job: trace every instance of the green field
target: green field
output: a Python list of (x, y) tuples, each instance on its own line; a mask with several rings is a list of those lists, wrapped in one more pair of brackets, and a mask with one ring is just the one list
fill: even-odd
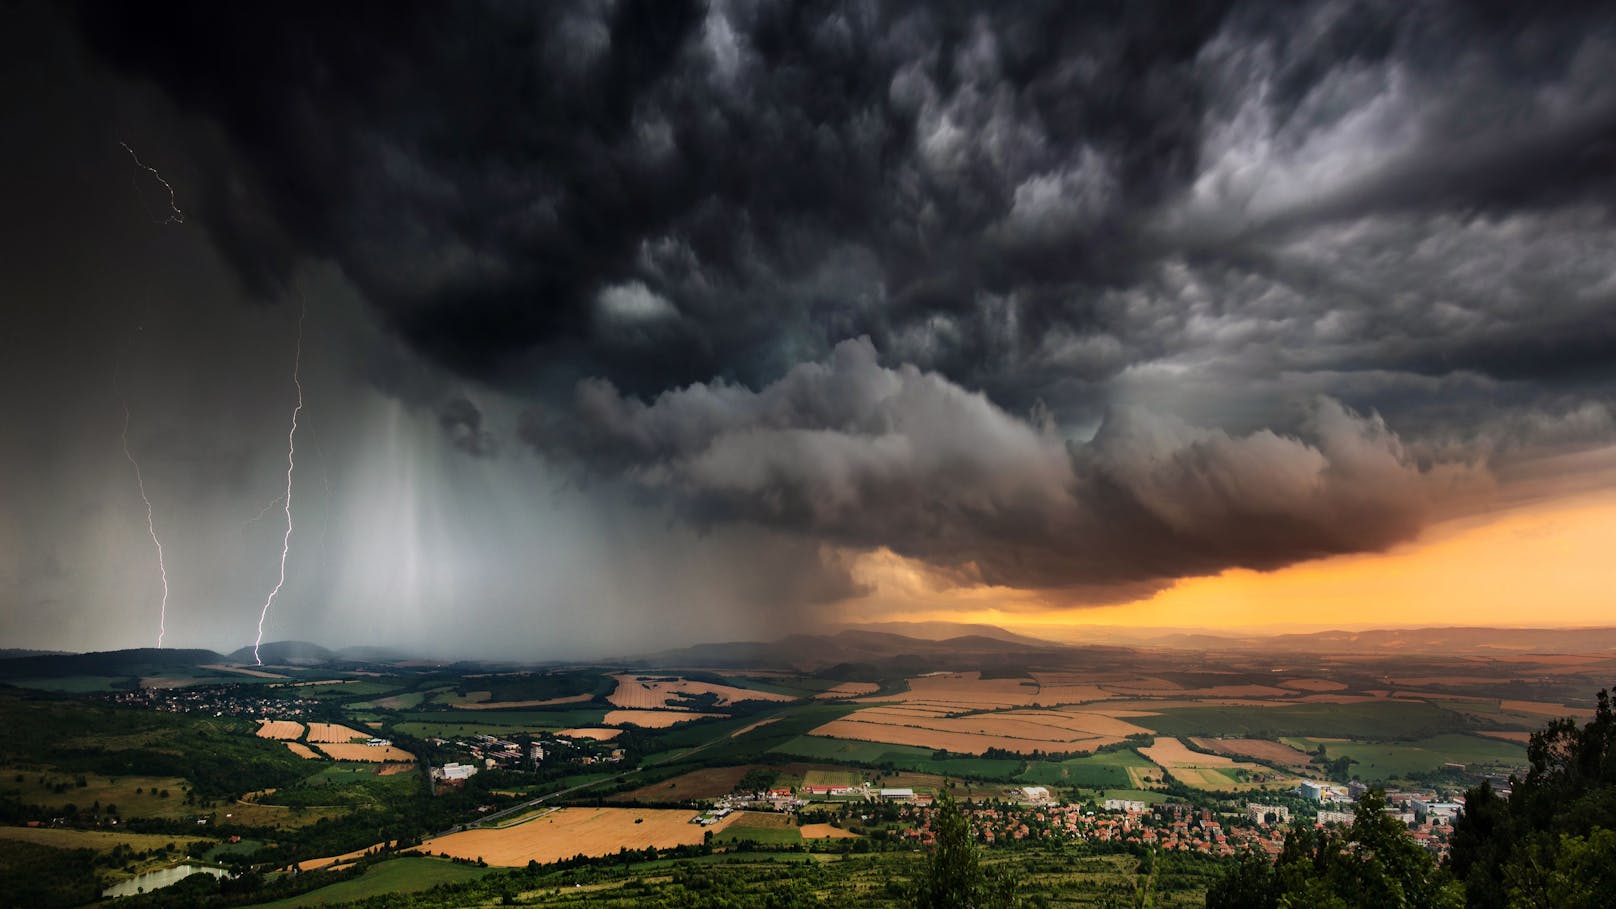
[(1445, 734), (1407, 743), (1386, 743), (1351, 741), (1333, 741), (1302, 737), (1283, 738), (1286, 744), (1311, 752), (1322, 745), (1328, 758), (1351, 757), (1356, 763), (1351, 766), (1351, 774), (1369, 782), (1403, 778), (1411, 774), (1437, 770), (1446, 762), (1485, 766), (1525, 766), (1526, 749), (1517, 743), (1463, 734)]
[[(0, 795), (13, 796), (23, 803), (57, 808), (69, 804), (84, 808), (98, 802), (103, 806), (114, 805), (124, 817), (176, 818), (197, 813), (196, 807), (185, 804), (187, 781), (176, 777), (128, 776), (114, 777), (91, 773), (83, 775), (56, 771), (23, 771), (8, 767), (0, 769)], [(56, 793), (56, 786), (66, 783), (67, 789)], [(80, 787), (76, 784), (81, 775), (87, 785)], [(169, 792), (167, 799), (161, 796), (163, 789)]]
[(466, 711), (413, 711), (402, 714), (403, 722), (410, 724), (423, 724), (475, 731), (488, 728), (515, 727), (539, 729), (556, 729), (600, 724), (607, 711), (602, 707), (572, 707), (565, 709), (548, 710), (536, 709), (517, 709)]
[(771, 753), (821, 760), (855, 763), (950, 776), (1012, 781), (1025, 763), (1018, 759), (955, 757), (937, 759), (931, 750), (900, 745), (856, 741), (804, 735), (793, 738), (771, 749)]
[(1121, 799), (1142, 801), (1148, 804), (1154, 804), (1165, 802), (1169, 797), (1167, 793), (1159, 791), (1149, 790), (1125, 789), (1108, 789), (1096, 796), (1097, 800), (1110, 799)]
[(735, 843), (749, 840), (762, 845), (793, 845), (803, 842), (799, 829), (791, 823), (791, 817), (784, 815), (746, 813), (739, 820), (714, 836), (714, 843)]
[(850, 787), (859, 785), (864, 775), (858, 771), (846, 770), (814, 769), (806, 771), (802, 784), (810, 786)]
[[(591, 909), (640, 909), (645, 906), (712, 906), (827, 905), (893, 909), (913, 904), (905, 895), (908, 883), (920, 872), (920, 856), (910, 852), (843, 857), (821, 854), (741, 852), (678, 860), (599, 864), (585, 868), (504, 876), (490, 876), (436, 905), (494, 906), (514, 890), (521, 905)], [(1143, 880), (1139, 858), (1131, 855), (1077, 855), (1043, 850), (1009, 853), (985, 852), (983, 864), (1010, 872), (1025, 905), (1087, 909), (1129, 904)], [(1157, 857), (1155, 878), (1150, 884), (1151, 904), (1161, 909), (1201, 909), (1207, 886), (1225, 867), (1211, 857), (1170, 853)]]
[(414, 691), (347, 705), (353, 709), (375, 710), (381, 709), (400, 710), (407, 710), (418, 706), (430, 696), (431, 692), (423, 691)]
[(139, 851), (161, 849), (172, 843), (183, 851), (196, 846), (211, 846), (218, 841), (165, 834), (149, 834), (61, 828), (0, 827), (0, 839), (20, 841), (61, 849), (89, 849), (100, 852), (109, 851), (120, 845)]
[(1043, 761), (1030, 763), (1027, 770), (1016, 778), (1020, 781), (1055, 786), (1077, 786), (1100, 789), (1128, 786), (1131, 781), (1127, 772), (1128, 767), (1150, 769), (1156, 765), (1130, 749), (1119, 751), (1105, 752), (1058, 762)]
[(40, 690), (69, 693), (90, 693), (103, 692), (127, 688), (130, 677), (86, 676), (64, 676), (45, 678), (25, 678), (7, 679), (6, 683), (22, 688), (31, 688)]
[(1244, 736), (1262, 738), (1330, 736), (1346, 738), (1392, 740), (1416, 740), (1439, 734), (1465, 731), (1470, 725), (1463, 716), (1422, 701), (1384, 701), (1347, 704), (1306, 704), (1270, 707), (1183, 707), (1162, 709), (1160, 714), (1138, 721), (1165, 736)]
[(405, 680), (385, 678), (362, 678), (346, 680), (334, 680), (326, 684), (312, 684), (298, 685), (294, 690), (302, 697), (319, 700), (346, 699), (372, 697), (398, 691), (407, 687), (409, 682)]
[(393, 894), (417, 892), (441, 885), (462, 883), (480, 878), (496, 870), (449, 862), (443, 859), (427, 857), (407, 857), (388, 860), (372, 866), (359, 878), (340, 882), (288, 899), (262, 904), (266, 908), (282, 909), (337, 904)]

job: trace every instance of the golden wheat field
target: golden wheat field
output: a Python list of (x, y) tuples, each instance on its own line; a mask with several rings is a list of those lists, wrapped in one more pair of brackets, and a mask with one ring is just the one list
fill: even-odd
[(648, 846), (663, 848), (702, 842), (705, 831), (721, 831), (739, 816), (734, 814), (707, 828), (690, 822), (695, 813), (691, 810), (608, 808), (561, 808), (522, 824), (502, 829), (474, 829), (426, 840), (418, 850), (474, 860), (480, 858), (494, 866), (524, 866), (532, 859), (544, 864), (577, 855), (602, 856), (618, 852), (620, 848), (642, 849)]
[(346, 743), (356, 739), (367, 739), (372, 737), (366, 733), (338, 724), (318, 722), (311, 722), (308, 726), (307, 741), (319, 744), (332, 743)]
[(879, 686), (873, 683), (861, 682), (844, 682), (815, 695), (815, 699), (831, 699), (856, 697), (871, 694), (878, 690)]
[(261, 738), (281, 740), (295, 740), (302, 737), (304, 728), (302, 724), (294, 721), (272, 720), (261, 720), (260, 725), (255, 734)]
[(654, 676), (627, 674), (613, 675), (617, 686), (607, 700), (618, 707), (637, 709), (657, 709), (666, 707), (686, 696), (716, 695), (716, 706), (726, 706), (742, 701), (794, 701), (796, 697), (779, 693), (753, 690), (668, 676)]
[[(1263, 784), (1239, 779), (1237, 774), (1241, 772), (1270, 775), (1272, 771), (1260, 765), (1234, 760), (1226, 756), (1204, 754), (1191, 750), (1179, 739), (1171, 737), (1158, 737), (1150, 747), (1138, 749), (1140, 754), (1162, 767), (1169, 775), (1190, 787), (1209, 790), (1234, 791), (1262, 788)], [(1287, 779), (1282, 781), (1271, 781), (1266, 785), (1289, 785), (1295, 781)]]
[(410, 762), (414, 760), (414, 756), (408, 752), (391, 745), (383, 746), (372, 746), (364, 744), (344, 744), (328, 743), (318, 746), (330, 757), (337, 760), (363, 762)]
[(603, 741), (615, 738), (621, 734), (623, 730), (610, 728), (588, 727), (580, 727), (557, 730), (556, 734), (562, 736)]
[[(1029, 726), (1013, 721), (995, 723), (992, 717), (973, 717), (956, 726), (945, 725), (954, 722), (948, 718), (924, 721), (930, 726), (944, 725), (942, 728), (860, 721), (853, 716), (830, 721), (812, 730), (809, 734), (836, 738), (904, 745), (962, 753), (981, 753), (991, 747), (1028, 754), (1035, 751), (1086, 751), (1121, 740), (1118, 736), (1087, 735), (1049, 726)], [(1005, 727), (1023, 734), (1015, 737), (1004, 734)]]
[(640, 709), (622, 709), (608, 712), (602, 721), (605, 725), (635, 725), (645, 728), (664, 728), (681, 723), (703, 718), (717, 717), (721, 714), (698, 713), (668, 710)]

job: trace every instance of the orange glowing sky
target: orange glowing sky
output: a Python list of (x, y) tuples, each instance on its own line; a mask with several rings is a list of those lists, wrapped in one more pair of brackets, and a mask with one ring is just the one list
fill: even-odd
[(1616, 616), (1616, 487), (1450, 519), (1430, 526), (1418, 539), (1385, 552), (1324, 558), (1269, 572), (1238, 569), (1207, 577), (1186, 579), (1148, 598), (1099, 607), (1060, 601), (1058, 595), (994, 588), (951, 588), (937, 582), (919, 567), (888, 552), (862, 558), (858, 573), (874, 592), (849, 607), (848, 620), (981, 622), (1049, 637), (1081, 625), (1281, 631), (1452, 625), (1531, 627), (1609, 625)]

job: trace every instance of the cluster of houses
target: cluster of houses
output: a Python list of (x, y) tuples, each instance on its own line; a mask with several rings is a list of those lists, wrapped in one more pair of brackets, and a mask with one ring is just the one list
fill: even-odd
[(106, 694), (103, 700), (112, 704), (178, 713), (196, 713), (216, 716), (235, 716), (258, 719), (304, 719), (320, 704), (315, 700), (269, 694), (263, 686), (241, 685), (202, 685), (187, 687), (163, 688), (143, 688)]
[[(1408, 827), (1411, 837), (1439, 857), (1445, 857), (1449, 847), (1453, 825), (1464, 809), (1463, 796), (1445, 799), (1437, 792), (1409, 792), (1394, 790), (1385, 793), (1385, 813)], [(1334, 784), (1304, 781), (1296, 788), (1299, 796), (1319, 806), (1313, 823), (1322, 826), (1351, 826), (1357, 814), (1351, 807), (1368, 789), (1356, 780), (1344, 787)], [(1291, 819), (1289, 810), (1283, 806), (1247, 803), (1246, 817), (1259, 825), (1288, 824)]]
[[(1096, 805), (1059, 805), (1046, 787), (1030, 786), (1005, 790), (1006, 802), (966, 808), (975, 832), (985, 845), (1048, 837), (1140, 845), (1167, 850), (1229, 856), (1252, 851), (1274, 856), (1281, 852), (1287, 828), (1306, 820), (1286, 805), (1248, 802), (1238, 814), (1173, 802), (1150, 805), (1139, 799), (1108, 798)], [(876, 788), (866, 784), (849, 786), (808, 786), (729, 796), (690, 821), (708, 827), (739, 809), (791, 811), (806, 805), (808, 799), (881, 800), (902, 804), (903, 837), (923, 845), (933, 843), (931, 797), (908, 788)], [(1446, 855), (1453, 822), (1463, 811), (1462, 801), (1441, 799), (1436, 792), (1386, 792), (1388, 814), (1408, 825), (1411, 837), (1439, 856)], [(1350, 825), (1354, 817), (1352, 805), (1367, 789), (1356, 782), (1347, 786), (1309, 781), (1297, 786), (1296, 795), (1319, 806), (1313, 825)]]
[(454, 747), (467, 753), (472, 761), (485, 769), (503, 769), (512, 770), (535, 769), (548, 760), (587, 765), (602, 763), (618, 763), (625, 759), (622, 748), (601, 748), (591, 740), (577, 740), (567, 737), (553, 735), (524, 744), (486, 734), (475, 734), (458, 739), (428, 738), (429, 742), (440, 747)]
[[(1128, 810), (1099, 810), (1079, 805), (1031, 804), (1005, 804), (970, 808), (966, 811), (978, 839), (988, 845), (1043, 839), (1062, 839), (1135, 844), (1168, 850), (1227, 856), (1254, 849), (1276, 855), (1283, 841), (1283, 830), (1235, 824), (1227, 826), (1208, 809), (1197, 809), (1181, 804), (1163, 804), (1146, 811), (1141, 801), (1117, 800), (1131, 802)], [(931, 813), (918, 811), (904, 818), (912, 823), (903, 836), (924, 846), (934, 842)]]

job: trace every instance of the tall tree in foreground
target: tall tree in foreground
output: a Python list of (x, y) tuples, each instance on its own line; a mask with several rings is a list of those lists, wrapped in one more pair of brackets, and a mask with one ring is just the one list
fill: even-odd
[(1556, 719), (1531, 736), (1528, 747), (1528, 769), (1524, 778), (1511, 778), (1511, 795), (1505, 801), (1486, 783), (1467, 792), (1465, 812), (1455, 825), (1451, 862), (1454, 873), (1464, 882), (1469, 905), (1486, 909), (1525, 907), (1579, 909), (1616, 906), (1616, 815), (1616, 717), (1609, 691), (1600, 691), (1593, 719), (1579, 727), (1572, 718)]
[(914, 898), (917, 909), (1009, 909), (1019, 904), (1013, 882), (1006, 876), (990, 872), (982, 867), (978, 850), (972, 838), (969, 821), (951, 794), (945, 789), (940, 789), (934, 804), (933, 825), (936, 845), (927, 858), (923, 874), (915, 883)]

